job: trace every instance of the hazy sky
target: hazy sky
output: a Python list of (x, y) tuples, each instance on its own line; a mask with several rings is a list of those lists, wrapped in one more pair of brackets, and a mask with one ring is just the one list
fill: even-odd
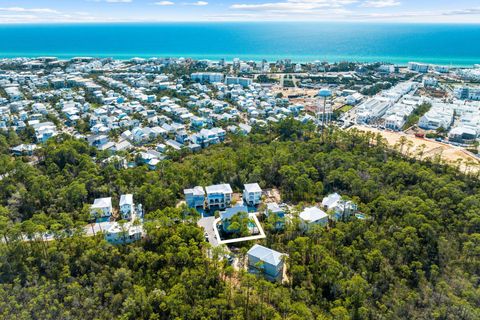
[(0, 23), (67, 22), (140, 22), (185, 21), (326, 21), (332, 20), (355, 21), (428, 22), (480, 23), (480, 0), (317, 0), (11, 0), (0, 0)]

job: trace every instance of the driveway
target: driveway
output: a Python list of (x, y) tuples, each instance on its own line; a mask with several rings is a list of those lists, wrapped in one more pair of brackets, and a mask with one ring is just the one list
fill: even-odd
[(215, 219), (214, 215), (210, 217), (204, 217), (202, 218), (198, 221), (198, 225), (203, 228), (208, 235), (208, 240), (210, 244), (214, 247), (219, 246), (218, 239), (216, 239), (214, 228)]

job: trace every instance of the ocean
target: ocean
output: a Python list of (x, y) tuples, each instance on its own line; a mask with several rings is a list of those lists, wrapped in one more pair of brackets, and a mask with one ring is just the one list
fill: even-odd
[(61, 58), (68, 58), (79, 56), (110, 57), (120, 59), (128, 59), (134, 57), (186, 57), (198, 59), (221, 59), (266, 60), (290, 59), (296, 62), (305, 62), (318, 60), (331, 62), (346, 61), (371, 62), (375, 61), (405, 64), (411, 61), (448, 65), (469, 66), (480, 62), (480, 24), (411, 24), (389, 23), (354, 23), (324, 22), (320, 23), (270, 22), (240, 23), (154, 23), (79, 24), (0, 25), (0, 58), (54, 56)]

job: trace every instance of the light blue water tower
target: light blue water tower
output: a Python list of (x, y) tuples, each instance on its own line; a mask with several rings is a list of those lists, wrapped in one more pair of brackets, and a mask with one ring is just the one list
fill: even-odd
[[(322, 88), (324, 89), (320, 89), (317, 95), (318, 96), (322, 98), (323, 98), (323, 105), (322, 120), (321, 118), (322, 124), (322, 132), (327, 122), (331, 121), (331, 113), (328, 114), (328, 120), (326, 117), (326, 104), (328, 97), (332, 96), (332, 94), (331, 90), (327, 88)], [(317, 117), (317, 121), (320, 122), (320, 116), (321, 112), (320, 107), (320, 103), (318, 104)]]

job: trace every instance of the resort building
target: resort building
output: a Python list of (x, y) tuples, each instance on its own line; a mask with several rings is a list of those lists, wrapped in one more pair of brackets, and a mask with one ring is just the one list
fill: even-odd
[(250, 86), (253, 82), (253, 80), (249, 78), (235, 77), (226, 77), (225, 82), (225, 84), (230, 85), (241, 85), (242, 87), (246, 87)]
[(192, 73), (191, 76), (192, 81), (196, 81), (202, 83), (214, 83), (223, 82), (224, 77), (222, 73), (206, 72), (195, 72), (197, 73)]
[(476, 88), (468, 87), (458, 87), (454, 89), (454, 94), (457, 99), (466, 100), (480, 100), (480, 87), (474, 87)]
[(408, 69), (411, 71), (413, 71), (421, 73), (427, 73), (429, 70), (429, 66), (428, 64), (413, 62), (409, 62), (408, 65)]

